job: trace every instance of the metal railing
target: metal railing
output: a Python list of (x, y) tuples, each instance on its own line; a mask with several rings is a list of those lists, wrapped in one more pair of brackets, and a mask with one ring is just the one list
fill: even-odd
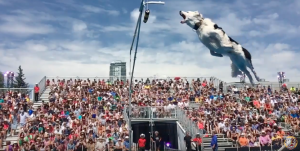
[(40, 90), (39, 91), (39, 98), (42, 94), (46, 89), (46, 76), (44, 76), (40, 81), (38, 84)]
[(201, 136), (203, 133), (203, 131), (198, 128), (195, 122), (190, 119), (187, 115), (185, 111), (181, 109), (177, 109), (176, 112), (177, 112), (176, 114), (178, 115), (177, 118), (179, 122), (183, 128), (184, 129), (192, 135), (195, 135), (196, 133), (200, 133)]
[[(260, 86), (261, 84), (261, 87), (265, 86), (267, 88), (269, 85), (270, 87), (273, 91), (276, 90), (281, 90), (282, 86), (277, 82), (262, 82), (260, 83), (259, 84)], [(228, 89), (229, 86), (234, 86), (239, 89), (244, 89), (244, 88), (246, 85), (250, 87), (251, 87), (251, 84), (249, 83), (226, 83), (226, 85), (224, 85), (224, 88)], [(296, 89), (300, 89), (300, 83), (296, 82), (286, 82), (285, 85), (286, 83), (289, 90), (292, 86), (293, 87)], [(255, 86), (256, 87), (258, 84), (256, 84)]]
[[(30, 100), (33, 100), (34, 96), (34, 89), (32, 88), (0, 88), (0, 94), (10, 92), (12, 93), (12, 97), (15, 97), (13, 96), (16, 91), (16, 95), (17, 94), (21, 93), (21, 98), (23, 94), (24, 96), (24, 94), (29, 96)], [(17, 95), (16, 97), (18, 97)]]
[(251, 147), (238, 147), (232, 148), (234, 147), (230, 148), (226, 148), (225, 151), (277, 151), (283, 146), (278, 146), (270, 145), (272, 146), (267, 146)]
[[(158, 119), (173, 118), (177, 118), (177, 113), (176, 111), (180, 108), (168, 109), (166, 110), (164, 106), (153, 106), (143, 107), (140, 106), (132, 108), (132, 114), (129, 116), (133, 119)], [(127, 119), (129, 118), (128, 109), (128, 107), (125, 107), (123, 112), (124, 116), (124, 120), (125, 118)]]
[[(152, 80), (168, 80), (166, 81), (178, 79), (185, 81), (186, 80), (191, 84), (193, 80), (196, 81), (197, 81), (198, 78), (201, 81), (205, 80), (208, 82), (211, 80), (215, 88), (219, 88), (219, 83), (220, 85), (221, 80), (215, 77), (171, 77), (161, 76), (163, 77), (155, 76), (151, 76), (147, 77), (134, 77), (134, 80), (146, 82), (152, 82)], [(72, 79), (74, 82), (75, 78), (77, 81), (78, 79), (83, 80), (88, 80), (88, 79), (92, 81), (97, 80), (103, 80), (108, 81), (112, 83), (116, 82), (114, 81), (110, 81), (111, 77), (105, 77), (89, 76), (85, 77), (73, 76), (46, 76), (46, 78), (45, 80), (49, 79), (51, 82), (53, 78), (57, 83), (57, 80), (68, 80)], [(127, 75), (127, 79), (125, 75), (125, 77), (129, 82), (129, 78)], [(121, 76), (119, 80), (124, 79), (123, 76), (122, 78)], [(126, 82), (125, 80), (124, 82)], [(224, 85), (225, 87), (225, 84)]]

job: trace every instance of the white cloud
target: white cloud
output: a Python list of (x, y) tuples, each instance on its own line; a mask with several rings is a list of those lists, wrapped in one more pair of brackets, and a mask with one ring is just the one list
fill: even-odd
[(87, 27), (86, 23), (85, 23), (81, 21), (75, 21), (73, 24), (73, 31), (78, 32), (80, 32), (86, 29), (87, 29)]
[(34, 17), (33, 14), (27, 13), (29, 12), (19, 11), (14, 11), (15, 15), (2, 15), (1, 14), (0, 19), (4, 22), (0, 23), (0, 32), (13, 34), (15, 36), (28, 36), (36, 34), (46, 34), (54, 32), (56, 30), (50, 25), (49, 25), (42, 23), (42, 20), (47, 20), (43, 13), (39, 13), (41, 14), (37, 17)]
[[(23, 44), (15, 44), (13, 49), (6, 49), (0, 48), (0, 55), (4, 55), (5, 51), (15, 52), (15, 56), (6, 55), (3, 59), (4, 63), (13, 62), (18, 62), (11, 65), (15, 70), (20, 63), (23, 67), (25, 72), (30, 82), (34, 82), (43, 75), (62, 76), (90, 76), (107, 77), (109, 72), (108, 63), (118, 60), (129, 61), (129, 44), (120, 44), (109, 47), (102, 47), (99, 42), (81, 41), (45, 41), (39, 40), (34, 42), (30, 41)], [(204, 77), (214, 76), (227, 81), (239, 80), (230, 78), (230, 62), (228, 58), (220, 58), (212, 57), (206, 48), (199, 42), (192, 42), (182, 41), (175, 44), (160, 46), (156, 48), (150, 47), (140, 47), (138, 51), (137, 61), (135, 73), (136, 77), (140, 77), (156, 75), (177, 76), (195, 77), (206, 76)], [(258, 48), (254, 53), (252, 53), (254, 66), (261, 77), (270, 80), (276, 80), (276, 72), (281, 70), (294, 75), (289, 75), (289, 79), (296, 79), (300, 74), (294, 71), (294, 67), (299, 66), (300, 64), (294, 61), (300, 56), (300, 54), (294, 52), (292, 48), (287, 44), (281, 43), (268, 44), (270, 45), (260, 44), (250, 44), (258, 47), (248, 47), (249, 51), (251, 52)], [(35, 68), (31, 68), (34, 64)]]
[[(252, 54), (254, 67), (260, 77), (270, 81), (276, 81), (276, 71), (285, 71), (290, 81), (296, 81), (300, 75), (298, 59), (300, 56), (298, 47), (293, 46), (294, 41), (283, 41), (281, 35), (285, 35), (290, 38), (296, 35), (300, 28), (295, 26), (296, 23), (286, 20), (284, 14), (276, 11), (279, 6), (283, 9), (288, 9), (277, 4), (280, 2), (270, 4), (275, 11), (269, 10), (266, 4), (259, 3), (254, 7), (247, 2), (236, 2), (221, 4), (208, 1), (203, 1), (175, 0), (164, 6), (150, 6), (151, 13), (147, 24), (142, 23), (140, 46), (138, 50), (135, 77), (150, 77), (154, 75), (196, 77), (208, 77), (213, 76), (226, 81), (240, 81), (230, 77), (230, 62), (228, 57), (217, 58), (210, 55), (208, 49), (203, 46), (192, 29), (185, 25), (180, 24), (181, 18), (177, 12), (182, 9), (191, 10), (199, 10), (206, 17), (210, 17), (231, 36), (236, 36), (236, 40), (240, 41)], [(93, 18), (89, 15), (81, 16), (82, 12), (72, 13), (65, 12), (60, 14), (55, 12), (35, 12), (18, 9), (6, 14), (0, 15), (0, 32), (5, 33), (15, 38), (0, 39), (0, 52), (1, 60), (0, 69), (9, 70), (17, 69), (18, 65), (22, 66), (29, 82), (36, 83), (43, 76), (55, 76), (107, 77), (109, 73), (109, 63), (118, 60), (129, 62), (129, 49), (132, 36), (139, 12), (131, 7), (121, 8), (115, 8), (124, 13), (118, 17), (119, 11), (108, 10), (89, 5), (75, 6), (64, 5), (64, 7), (84, 8), (84, 13), (100, 15), (113, 15), (108, 19), (97, 23), (98, 16)], [(19, 34), (29, 35), (44, 34), (36, 39), (34, 36), (29, 38), (14, 37)], [(271, 34), (275, 35), (267, 39), (261, 38)], [(253, 11), (257, 8), (261, 11), (258, 13)], [(133, 10), (127, 13), (123, 10)], [(236, 8), (243, 8), (242, 11)], [(126, 38), (121, 39), (122, 35)], [(79, 17), (70, 17), (74, 15)]]
[(38, 24), (33, 25), (18, 23), (9, 22), (11, 23), (1, 24), (0, 27), (0, 32), (7, 33), (15, 34), (15, 36), (25, 36), (35, 34), (47, 34), (52, 32), (55, 30), (50, 26)]
[(85, 5), (83, 7), (84, 10), (95, 13), (108, 13), (110, 15), (117, 16), (119, 15), (119, 11), (113, 10), (109, 10), (93, 6)]

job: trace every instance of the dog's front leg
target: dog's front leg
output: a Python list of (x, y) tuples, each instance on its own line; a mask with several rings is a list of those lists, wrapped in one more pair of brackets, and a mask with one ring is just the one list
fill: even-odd
[(226, 51), (232, 51), (234, 49), (232, 44), (231, 42), (227, 42), (223, 33), (220, 33), (220, 31), (217, 32), (216, 30), (215, 32), (211, 32), (210, 34), (210, 38), (211, 40), (216, 42), (216, 44), (217, 42), (219, 46)]
[(212, 56), (219, 57), (223, 57), (223, 55), (221, 54), (219, 54), (211, 50), (210, 49), (210, 53)]

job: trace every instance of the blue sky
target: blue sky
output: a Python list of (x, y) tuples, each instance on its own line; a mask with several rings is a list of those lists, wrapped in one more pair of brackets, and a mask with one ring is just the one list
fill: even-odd
[[(179, 10), (190, 11), (198, 11), (218, 24), (227, 33), (251, 52), (255, 69), (260, 77), (270, 81), (276, 81), (276, 71), (285, 71), (290, 81), (297, 81), (296, 77), (300, 77), (299, 49), (300, 27), (300, 1), (294, 0), (285, 1), (279, 0), (255, 0), (247, 1), (221, 0), (217, 1), (203, 0), (165, 0), (166, 5), (150, 5), (151, 14), (147, 24), (143, 23), (135, 73), (135, 77), (144, 77), (156, 75), (167, 76), (183, 76), (188, 77), (213, 76), (226, 81), (240, 81), (230, 77), (230, 58), (218, 58), (210, 56), (209, 51), (199, 41), (195, 32), (187, 26), (179, 23), (182, 19), (179, 15)], [(118, 60), (129, 61), (129, 51), (135, 24), (137, 19), (140, 0), (4, 0), (0, 0), (0, 70), (5, 71), (10, 70), (15, 71), (20, 64), (23, 68), (28, 80), (31, 84), (37, 82), (44, 76), (91, 76), (106, 77), (109, 73), (109, 63)]]

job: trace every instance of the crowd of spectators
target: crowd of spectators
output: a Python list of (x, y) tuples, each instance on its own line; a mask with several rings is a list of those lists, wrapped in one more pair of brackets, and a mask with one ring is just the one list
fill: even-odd
[[(193, 108), (186, 111), (188, 118), (193, 121), (198, 128), (203, 134), (215, 132), (218, 134), (223, 134), (233, 142), (235, 147), (259, 147), (270, 146), (278, 148), (283, 145), (284, 139), (288, 136), (297, 136), (299, 132), (300, 120), (299, 121), (300, 109), (300, 101), (299, 90), (293, 87), (290, 89), (284, 86), (279, 90), (274, 90), (269, 86), (264, 86), (259, 84), (252, 88), (246, 86), (239, 88), (232, 86), (228, 87), (228, 92), (222, 92), (222, 90), (216, 91), (211, 91), (211, 93), (197, 95), (195, 101), (200, 104), (198, 108)], [(197, 83), (193, 85), (198, 85)]]
[[(8, 136), (14, 135), (17, 130), (19, 138), (17, 142), (6, 142), (6, 149), (20, 151), (34, 150), (39, 151), (65, 151), (82, 150), (93, 151), (116, 150), (129, 150), (129, 133), (123, 110), (128, 106), (129, 100), (129, 81), (118, 80), (111, 82), (106, 80), (52, 79), (46, 80), (46, 87), (50, 89), (49, 96), (49, 102), (43, 102), (41, 106), (33, 108), (33, 102), (27, 95), (10, 91), (1, 94), (0, 103), (1, 103), (0, 118), (1, 122), (0, 127), (0, 149)], [(170, 118), (176, 108), (186, 111), (187, 118), (193, 121), (198, 128), (205, 134), (215, 132), (224, 135), (240, 146), (255, 146), (282, 145), (282, 139), (287, 135), (298, 133), (300, 124), (299, 117), (299, 101), (297, 91), (273, 91), (271, 88), (259, 85), (254, 88), (248, 88), (238, 89), (234, 87), (230, 88), (225, 93), (222, 82), (217, 89), (212, 79), (206, 79), (204, 80), (196, 79), (189, 81), (185, 79), (158, 79), (152, 80), (148, 79), (142, 80), (134, 80), (132, 92), (132, 117), (143, 117), (150, 116), (144, 111), (145, 107), (150, 107), (154, 117), (166, 118)], [(291, 130), (284, 132), (280, 126), (279, 121), (291, 125)], [(200, 143), (200, 134), (190, 134)], [(195, 103), (199, 106), (194, 108), (189, 107), (191, 103)]]
[[(21, 94), (14, 91), (8, 91), (1, 94), (1, 123), (0, 128), (1, 134), (0, 145), (5, 144), (6, 150), (36, 150), (40, 151), (47, 150), (69, 151), (74, 150), (86, 150), (90, 151), (109, 150), (129, 150), (129, 135), (128, 126), (123, 116), (124, 107), (128, 106), (129, 96), (129, 82), (120, 80), (112, 82), (104, 80), (56, 79), (48, 79), (45, 86), (50, 89), (49, 96), (49, 101), (43, 102), (41, 106), (33, 107), (34, 102), (39, 101), (35, 95), (34, 100), (30, 100), (28, 95)], [(132, 117), (138, 117), (146, 115), (143, 107), (150, 106), (156, 117), (167, 118), (171, 116), (171, 112), (178, 106), (181, 108), (188, 108), (190, 96), (194, 95), (194, 92), (190, 91), (190, 87), (187, 81), (182, 79), (170, 80), (153, 80), (145, 79), (145, 81), (141, 80), (135, 80), (133, 84), (132, 95)], [(18, 141), (13, 142), (6, 141), (6, 137), (12, 136), (18, 132)], [(34, 93), (38, 95), (39, 89), (37, 85), (34, 89)]]

